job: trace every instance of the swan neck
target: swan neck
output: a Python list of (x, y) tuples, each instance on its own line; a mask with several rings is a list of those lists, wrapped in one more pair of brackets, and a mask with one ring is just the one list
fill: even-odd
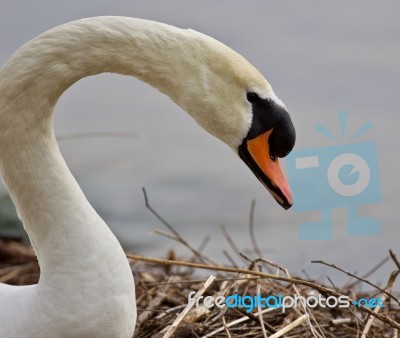
[[(109, 266), (120, 266), (115, 262), (124, 255), (116, 239), (103, 221), (92, 208), (72, 175), (59, 151), (53, 129), (53, 110), (58, 99), (65, 90), (81, 78), (105, 72), (112, 72), (137, 77), (171, 96), (180, 91), (179, 62), (173, 49), (184, 46), (185, 34), (179, 29), (163, 24), (133, 19), (104, 17), (93, 19), (86, 19), (61, 26), (41, 35), (22, 47), (0, 71), (0, 96), (2, 103), (0, 110), (0, 171), (30, 238), (41, 265), (41, 280), (52, 280), (58, 285), (57, 276), (64, 276), (66, 270), (88, 271), (88, 279), (93, 278), (89, 272), (98, 273), (89, 268), (90, 264), (100, 264), (112, 279), (122, 271), (115, 271)], [(100, 251), (103, 258), (101, 263), (96, 256)], [(104, 252), (108, 253), (108, 258), (104, 259)]]
[(84, 19), (57, 27), (41, 35), (22, 47), (2, 70), (2, 77), (12, 84), (14, 88), (18, 87), (24, 92), (33, 93), (55, 104), (58, 99), (67, 88), (77, 81), (85, 77), (101, 73), (108, 72), (134, 76), (158, 89), (172, 98), (176, 97), (175, 93), (179, 92), (180, 83), (186, 74), (182, 74), (182, 63), (191, 51), (187, 45), (188, 31), (164, 24), (145, 20), (119, 17), (100, 17), (98, 18)]

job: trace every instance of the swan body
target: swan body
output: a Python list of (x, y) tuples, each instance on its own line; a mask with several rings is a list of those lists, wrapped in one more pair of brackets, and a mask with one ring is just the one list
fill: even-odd
[(111, 72), (134, 76), (148, 83), (167, 95), (194, 118), (204, 129), (224, 142), (240, 156), (281, 205), (287, 208), (291, 205), (290, 190), (278, 164), (277, 157), (283, 157), (292, 149), (294, 142), (294, 130), (284, 105), (275, 95), (271, 87), (261, 74), (241, 56), (223, 44), (203, 34), (147, 20), (119, 17), (99, 17), (80, 20), (59, 26), (37, 37), (20, 48), (0, 71), (0, 173), (26, 229), (38, 258), (41, 274), (38, 285), (12, 286), (0, 284), (0, 338), (49, 337), (132, 337), (136, 319), (136, 309), (134, 283), (131, 270), (119, 242), (89, 203), (72, 175), (59, 151), (52, 126), (54, 106), (63, 92), (81, 78), (105, 72)]

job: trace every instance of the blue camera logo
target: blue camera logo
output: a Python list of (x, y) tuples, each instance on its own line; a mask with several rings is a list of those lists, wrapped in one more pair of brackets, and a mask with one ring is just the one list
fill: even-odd
[[(298, 150), (294, 150), (287, 158), (288, 174), (295, 202), (293, 206), (293, 210), (302, 212), (309, 211), (322, 211), (322, 221), (309, 222), (300, 225), (299, 234), (301, 239), (312, 240), (332, 239), (333, 231), (332, 210), (336, 208), (347, 208), (347, 233), (351, 235), (377, 235), (380, 231), (380, 223), (375, 219), (358, 215), (357, 208), (361, 206), (379, 203), (382, 199), (377, 156), (374, 141), (347, 143), (324, 147)], [(341, 128), (341, 138), (344, 142), (348, 114), (340, 111), (339, 116)], [(350, 138), (349, 142), (354, 141), (372, 127), (371, 123), (367, 122)], [(339, 143), (338, 139), (320, 124), (317, 124), (315, 131)]]

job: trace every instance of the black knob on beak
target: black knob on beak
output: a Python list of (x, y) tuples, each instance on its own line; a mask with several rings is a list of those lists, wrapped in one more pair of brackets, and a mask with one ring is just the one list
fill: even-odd
[(280, 118), (278, 123), (274, 127), (271, 135), (269, 139), (270, 151), (270, 156), (273, 158), (277, 157), (282, 158), (286, 156), (290, 153), (294, 146), (296, 137), (295, 129), (288, 113), (283, 107), (279, 112)]

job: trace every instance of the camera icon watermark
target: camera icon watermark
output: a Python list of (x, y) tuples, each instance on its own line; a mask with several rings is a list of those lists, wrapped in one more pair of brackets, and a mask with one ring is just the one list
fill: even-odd
[(376, 219), (359, 215), (357, 209), (361, 206), (379, 203), (382, 199), (381, 187), (375, 142), (369, 141), (357, 142), (357, 138), (372, 128), (371, 122), (367, 122), (344, 144), (348, 114), (340, 111), (339, 118), (341, 129), (341, 141), (319, 123), (316, 127), (315, 131), (337, 142), (343, 143), (330, 146), (306, 149), (295, 150), (287, 157), (288, 175), (295, 202), (293, 206), (294, 210), (299, 212), (312, 211), (321, 211), (322, 217), (321, 221), (308, 222), (300, 225), (299, 232), (299, 238), (306, 240), (315, 240), (332, 239), (333, 231), (332, 210), (338, 208), (346, 208), (347, 214), (347, 233), (351, 235), (376, 235), (380, 233), (380, 224)]

